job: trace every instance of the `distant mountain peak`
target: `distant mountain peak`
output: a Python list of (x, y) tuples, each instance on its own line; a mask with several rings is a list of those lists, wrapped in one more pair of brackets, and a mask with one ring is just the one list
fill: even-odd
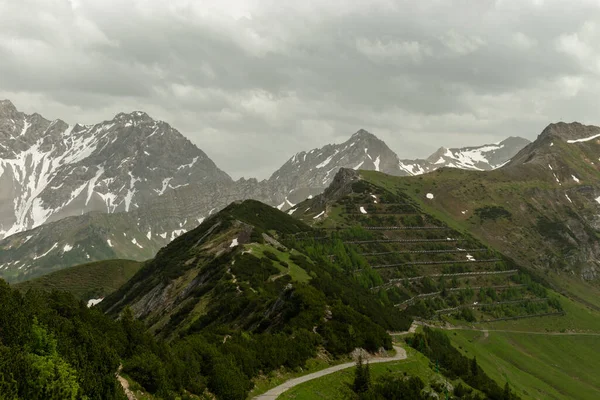
[(371, 133), (366, 130), (361, 128), (362, 129), (360, 129), (352, 135), (351, 139), (354, 138), (354, 139), (358, 138), (369, 139), (373, 139), (380, 140), (377, 136)]
[(539, 136), (539, 139), (550, 138), (558, 138), (566, 141), (573, 140), (579, 140), (588, 138), (600, 133), (600, 127), (591, 125), (585, 125), (578, 122), (564, 123), (566, 122), (550, 123), (542, 132)]
[(483, 171), (495, 169), (504, 165), (530, 142), (526, 139), (518, 137), (510, 137), (500, 142), (473, 147), (453, 148), (441, 147), (427, 158), (423, 160), (400, 160), (400, 168), (412, 175), (417, 175), (430, 172), (443, 167), (449, 167), (462, 169)]
[(10, 100), (6, 99), (7, 100), (0, 100), (0, 117), (4, 117), (12, 115), (18, 113), (18, 110)]
[(91, 211), (98, 211), (110, 213), (135, 209), (166, 194), (170, 191), (200, 182), (204, 184), (214, 183), (231, 184), (231, 178), (217, 167), (204, 153), (168, 124), (154, 120), (144, 112), (119, 113), (111, 120), (92, 125), (70, 125), (61, 120), (48, 121), (38, 114), (29, 115), (15, 111), (11, 101), (2, 101), (0, 108), (0, 218), (0, 238), (62, 218)]
[(131, 111), (133, 112), (126, 113), (122, 112), (117, 114), (113, 119), (113, 121), (134, 121), (149, 122), (156, 121), (145, 112), (143, 111)]
[[(559, 142), (565, 142), (570, 146), (576, 146), (581, 151), (588, 150), (587, 159), (583, 161), (588, 163), (594, 168), (596, 168), (594, 162), (597, 158), (597, 144), (600, 143), (600, 127), (591, 125), (585, 125), (578, 122), (567, 123), (563, 122), (559, 122), (550, 124), (545, 128), (535, 141), (521, 150), (511, 161), (508, 166), (519, 166), (527, 164), (535, 164), (539, 165), (543, 168), (556, 167), (560, 164), (565, 164), (571, 158), (571, 154), (566, 154), (562, 151), (560, 146), (554, 146)], [(565, 178), (555, 171), (550, 174), (551, 180), (558, 182)]]

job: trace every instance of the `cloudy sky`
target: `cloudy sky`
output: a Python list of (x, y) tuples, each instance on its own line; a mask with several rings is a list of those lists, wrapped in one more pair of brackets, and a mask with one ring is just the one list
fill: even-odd
[(474, 145), (498, 141), (512, 134), (532, 139), (550, 122), (564, 120), (600, 125), (600, 0), (255, 0), (0, 0), (0, 98), (9, 98), (21, 110), (71, 122), (92, 123), (110, 119), (120, 111), (145, 110), (153, 117), (170, 123), (204, 150), (220, 167), (235, 177), (266, 177), (295, 152), (345, 140), (354, 132), (363, 127), (381, 138), (403, 158), (424, 157), (441, 146)]

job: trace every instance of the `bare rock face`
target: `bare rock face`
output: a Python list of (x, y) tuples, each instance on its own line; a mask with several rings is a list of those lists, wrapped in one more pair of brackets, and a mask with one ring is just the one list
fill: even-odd
[(187, 186), (192, 182), (232, 184), (231, 178), (217, 167), (203, 152), (165, 122), (153, 120), (143, 112), (116, 115), (112, 120), (93, 125), (71, 125), (59, 120), (49, 121), (40, 116), (21, 113), (8, 101), (1, 101), (0, 106), (0, 238), (69, 216), (78, 215), (92, 211), (109, 212), (131, 211), (176, 188)]
[(322, 193), (332, 182), (338, 171), (342, 168), (354, 170), (374, 170), (397, 176), (409, 175), (399, 167), (400, 163), (398, 157), (384, 142), (365, 130), (361, 129), (352, 135), (350, 139), (342, 144), (333, 144), (317, 149), (297, 153), (269, 178), (267, 185), (271, 188), (270, 192), (275, 194), (276, 198), (284, 197), (277, 205), (279, 209), (290, 209), (297, 203), (304, 200), (308, 197)]

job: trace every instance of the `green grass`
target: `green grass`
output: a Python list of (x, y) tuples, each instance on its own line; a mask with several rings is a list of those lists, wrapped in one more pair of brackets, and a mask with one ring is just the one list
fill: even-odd
[[(299, 400), (311, 400), (315, 399), (342, 400), (350, 398), (352, 393), (350, 386), (354, 378), (355, 367), (352, 367), (299, 385), (289, 390), (277, 398), (280, 400), (290, 399)], [(406, 360), (374, 364), (370, 365), (371, 376), (373, 381), (384, 374), (402, 375), (406, 373), (411, 376), (419, 376), (426, 384), (431, 381), (437, 378), (442, 380), (441, 375), (436, 373), (431, 369), (429, 360), (423, 355), (411, 348), (406, 348), (408, 356)]]
[(577, 276), (565, 277), (565, 275), (558, 275), (552, 272), (547, 275), (549, 279), (554, 282), (560, 282), (562, 287), (570, 296), (574, 297), (574, 300), (588, 304), (600, 312), (600, 281), (584, 282)]
[[(525, 267), (538, 266), (529, 270), (571, 296), (600, 308), (600, 289), (597, 284), (580, 282), (579, 265), (568, 260), (577, 259), (578, 250), (565, 239), (572, 227), (583, 247), (590, 247), (598, 240), (597, 233), (588, 226), (582, 226), (581, 217), (589, 222), (594, 214), (588, 199), (575, 190), (578, 186), (574, 181), (565, 181), (562, 186), (555, 185), (545, 168), (522, 167), (518, 172), (508, 173), (503, 170), (484, 172), (467, 171), (455, 169), (445, 169), (415, 177), (394, 177), (373, 171), (360, 171), (365, 180), (393, 192), (401, 191), (417, 202), (423, 211), (434, 216), (460, 232), (468, 232), (487, 245), (500, 251)], [(555, 150), (565, 152), (563, 161), (571, 163), (579, 178), (588, 182), (597, 181), (597, 172), (590, 170), (590, 166), (582, 162), (578, 149), (557, 143)], [(499, 218), (495, 220), (482, 219), (475, 210), (501, 206), (512, 214), (512, 221), (506, 218)], [(563, 196), (566, 191), (577, 206), (574, 210)], [(539, 225), (540, 218), (544, 221), (550, 221), (551, 230)], [(424, 198), (429, 191), (436, 197), (431, 200)], [(545, 274), (540, 273), (540, 266), (545, 269)], [(549, 271), (561, 271), (558, 275)]]
[(566, 314), (561, 316), (555, 316), (504, 321), (476, 324), (479, 329), (485, 328), (493, 330), (511, 330), (529, 332), (565, 332), (600, 333), (600, 312), (587, 307), (581, 303), (573, 301), (561, 295), (557, 295)]
[(269, 376), (264, 376), (254, 379), (255, 386), (249, 394), (248, 398), (250, 399), (286, 382), (287, 380), (319, 371), (326, 368), (349, 361), (349, 359), (340, 359), (330, 363), (327, 359), (321, 358), (314, 358), (308, 360), (304, 368), (298, 371), (280, 370), (272, 372)]
[(103, 297), (113, 292), (126, 282), (142, 267), (143, 263), (129, 260), (107, 260), (80, 265), (60, 270), (29, 281), (14, 284), (15, 288), (21, 291), (26, 291), (30, 289), (45, 290), (45, 291), (58, 290), (68, 291), (77, 297), (84, 300)]
[(252, 250), (253, 255), (260, 258), (264, 257), (264, 252), (268, 251), (275, 254), (279, 260), (286, 263), (287, 267), (275, 261), (274, 260), (275, 267), (279, 269), (282, 273), (287, 274), (295, 281), (303, 283), (308, 282), (311, 278), (305, 270), (292, 261), (291, 262), (290, 256), (294, 254), (299, 254), (293, 249), (288, 252), (280, 251), (274, 247), (260, 244), (251, 244), (246, 246), (247, 248)]
[(448, 333), (455, 346), (469, 357), (476, 356), (479, 364), (487, 374), (501, 385), (508, 381), (512, 388), (524, 399), (568, 399), (595, 400), (600, 398), (600, 354), (596, 351), (600, 346), (600, 336), (561, 336), (519, 333), (489, 332), (489, 337), (485, 338), (483, 332), (473, 331), (453, 331)]

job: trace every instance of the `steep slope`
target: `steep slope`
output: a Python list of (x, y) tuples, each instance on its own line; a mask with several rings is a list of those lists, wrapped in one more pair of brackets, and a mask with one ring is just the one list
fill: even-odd
[(37, 114), (27, 115), (19, 111), (7, 100), (0, 102), (0, 238), (69, 216), (78, 215), (89, 211), (114, 212), (133, 210), (175, 188), (186, 186), (193, 182), (231, 184), (231, 178), (217, 167), (204, 153), (166, 123), (154, 120), (141, 111), (116, 115), (112, 120), (93, 125), (69, 125), (61, 120), (49, 121)]
[(278, 204), (278, 209), (288, 209), (310, 196), (321, 193), (332, 181), (339, 168), (346, 168), (381, 171), (393, 175), (406, 175), (406, 173), (400, 170), (398, 157), (385, 143), (369, 132), (362, 129), (352, 135), (350, 139), (341, 144), (331, 144), (321, 148), (297, 153), (270, 177), (268, 183), (277, 195), (283, 196), (282, 202)]
[(478, 172), (445, 168), (417, 177), (396, 178), (372, 172), (362, 172), (362, 177), (372, 183), (386, 187), (393, 192), (403, 192), (423, 209), (454, 228), (468, 232), (536, 273), (541, 273), (558, 289), (592, 307), (600, 308), (599, 271), (600, 249), (598, 239), (600, 204), (600, 173), (597, 156), (600, 152), (599, 128), (575, 123), (571, 124), (560, 123), (548, 126), (536, 141), (526, 147), (507, 165), (494, 171)]
[(492, 170), (500, 167), (508, 162), (531, 141), (518, 137), (510, 137), (498, 143), (475, 147), (453, 148), (448, 148), (442, 147), (426, 159), (422, 160), (401, 160), (399, 167), (410, 175), (417, 175), (430, 172), (443, 167), (449, 167), (470, 170)]
[(241, 329), (253, 332), (276, 331), (301, 327), (328, 337), (338, 329), (336, 323), (328, 324), (341, 318), (357, 319), (373, 329), (374, 339), (381, 334), (374, 322), (387, 329), (407, 327), (409, 323), (389, 304), (385, 305), (375, 299), (366, 288), (361, 287), (352, 277), (329, 262), (327, 253), (307, 255), (287, 245), (297, 235), (315, 235), (307, 225), (262, 203), (250, 200), (233, 204), (205, 221), (196, 229), (178, 238), (158, 253), (155, 259), (149, 262), (124, 286), (101, 303), (101, 307), (115, 316), (127, 306), (156, 334), (167, 337), (226, 326), (230, 329)]
[[(391, 186), (389, 182), (413, 179), (408, 177), (398, 178), (372, 171), (340, 170), (331, 186), (321, 195), (300, 204), (292, 215), (323, 230), (317, 241), (338, 243), (332, 255), (337, 262), (354, 253), (363, 259), (352, 271), (356, 277), (378, 295), (391, 301), (408, 316), (434, 321), (446, 321), (448, 315), (452, 319), (481, 322), (546, 315), (562, 315), (562, 305), (542, 286), (543, 280), (531, 275), (522, 267), (493, 248), (485, 245), (463, 229), (458, 229), (444, 222), (403, 191)], [(372, 176), (385, 178), (391, 181), (371, 179)]]
[(59, 221), (43, 225), (33, 230), (16, 234), (0, 241), (0, 276), (10, 282), (17, 282), (30, 279), (72, 266), (99, 260), (106, 260), (120, 258), (142, 261), (152, 258), (160, 248), (167, 244), (179, 231), (162, 232), (152, 235), (151, 231), (143, 228), (131, 213), (107, 214), (95, 212), (76, 217), (69, 217)]
[(69, 268), (63, 269), (36, 279), (14, 285), (13, 287), (23, 292), (30, 290), (36, 290), (51, 291), (55, 290), (64, 291), (71, 293), (76, 297), (86, 302), (92, 299), (98, 300), (103, 298), (116, 290), (128, 281), (143, 265), (142, 263), (129, 260), (108, 260), (92, 263), (79, 265)]

